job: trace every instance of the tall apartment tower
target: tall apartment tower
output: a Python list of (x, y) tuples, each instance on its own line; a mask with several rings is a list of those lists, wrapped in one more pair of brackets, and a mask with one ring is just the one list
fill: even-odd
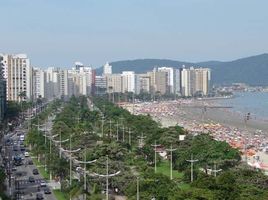
[(33, 100), (32, 97), (32, 69), (30, 66), (30, 61), (26, 54), (16, 54), (10, 55), (6, 54), (2, 54), (3, 60), (3, 62), (2, 60), (4, 70), (3, 71), (3, 75), (6, 80), (6, 84), (7, 100), (12, 101), (29, 101)]
[(107, 75), (112, 74), (112, 66), (107, 62), (103, 67), (103, 75)]
[(167, 93), (174, 93), (174, 69), (171, 67), (159, 67), (158, 70), (160, 72), (166, 72), (167, 74)]
[(122, 88), (123, 92), (135, 92), (135, 72), (133, 71), (123, 71), (122, 74)]
[(6, 80), (4, 79), (3, 72), (3, 65), (2, 60), (3, 62), (3, 58), (4, 57), (0, 56), (0, 120), (1, 122), (4, 118), (6, 111), (6, 107), (7, 109), (6, 104)]

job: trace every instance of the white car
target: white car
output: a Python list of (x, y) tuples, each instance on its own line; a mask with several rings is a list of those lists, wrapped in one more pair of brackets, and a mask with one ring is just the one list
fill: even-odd
[(29, 157), (29, 153), (27, 152), (25, 152), (24, 155), (25, 157)]

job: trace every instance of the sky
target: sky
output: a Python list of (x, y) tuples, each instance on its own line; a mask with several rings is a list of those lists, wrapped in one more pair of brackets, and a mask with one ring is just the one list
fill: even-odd
[(239, 58), (268, 52), (268, 13), (268, 0), (0, 0), (0, 18), (1, 22), (0, 33), (0, 53), (26, 53), (31, 60), (32, 65), (38, 67), (48, 67), (52, 66), (63, 67), (72, 67), (75, 61), (81, 61), (85, 65), (100, 66), (107, 62), (144, 58), (161, 58), (192, 62), (212, 60), (228, 61)]

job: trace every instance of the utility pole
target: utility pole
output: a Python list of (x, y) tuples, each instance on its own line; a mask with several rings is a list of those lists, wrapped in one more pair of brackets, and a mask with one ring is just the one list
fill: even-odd
[[(248, 160), (247, 155), (247, 150), (248, 144), (246, 143), (249, 143), (249, 134), (246, 132), (248, 132), (247, 129), (247, 123), (250, 119), (250, 113), (247, 113), (244, 118), (245, 126), (245, 131), (244, 138), (245, 136), (244, 141), (244, 146), (245, 160), (246, 165), (247, 163), (247, 158)], [(248, 136), (248, 140), (247, 138)]]
[(124, 124), (122, 128), (123, 136), (122, 137), (124, 138), (122, 138), (124, 143), (125, 139), (125, 129)]
[(135, 103), (134, 94), (134, 90), (132, 93), (132, 113), (134, 116), (134, 101)]
[(139, 144), (138, 144), (140, 149), (141, 148), (142, 148), (144, 144), (143, 140), (147, 137), (142, 135), (144, 134), (142, 132), (141, 136), (138, 136)]
[(139, 177), (137, 177), (137, 200), (141, 199), (139, 197)]
[(174, 148), (172, 148), (172, 144), (170, 148), (171, 149), (166, 149), (168, 152), (169, 150), (171, 155), (170, 160), (170, 178), (172, 181), (173, 177), (173, 165), (172, 167), (173, 163), (173, 159), (172, 161), (173, 157), (173, 151), (178, 150)]
[(131, 134), (132, 132), (130, 128), (129, 128), (128, 132), (129, 136), (128, 140), (129, 138), (129, 144), (131, 147)]
[(119, 129), (118, 131), (119, 127), (118, 120), (116, 125), (117, 129), (116, 128), (117, 132), (117, 142), (119, 139)]
[(84, 164), (84, 193), (85, 191), (83, 198), (85, 200), (86, 200), (87, 185), (86, 182), (86, 164), (90, 164), (96, 162), (97, 160), (96, 159), (91, 161), (87, 161), (86, 158), (86, 154), (87, 150), (85, 150), (84, 159), (84, 161), (76, 161), (77, 163)]
[(103, 118), (105, 118), (103, 114), (102, 116), (102, 120), (101, 118), (102, 126), (102, 139), (104, 136), (104, 125), (105, 119)]
[(111, 128), (112, 122), (113, 121), (109, 120), (109, 129), (110, 127), (109, 134), (109, 139), (111, 137), (112, 133), (111, 132)]
[(155, 144), (151, 145), (152, 146), (154, 147), (154, 155), (155, 153), (154, 158), (154, 164), (155, 174), (157, 170), (156, 160), (157, 158), (156, 159), (157, 155), (157, 147), (161, 146), (159, 145), (161, 144), (156, 144), (156, 142), (155, 140)]
[(214, 162), (214, 169), (207, 169), (211, 171), (211, 175), (213, 172), (214, 176), (215, 177), (216, 177), (218, 172), (222, 171), (222, 169), (217, 169), (216, 162)]
[(191, 154), (191, 159), (190, 160), (186, 160), (186, 161), (191, 163), (191, 182), (193, 182), (193, 166), (194, 162), (197, 162), (199, 160), (194, 160), (193, 158), (193, 154)]
[(109, 174), (109, 159), (107, 154), (106, 159), (106, 174), (100, 174), (94, 173), (93, 172), (94, 176), (105, 177), (106, 179), (106, 200), (109, 200), (109, 190), (108, 192), (109, 186), (109, 177), (112, 177), (117, 175), (121, 172), (119, 171), (115, 172), (117, 173)]

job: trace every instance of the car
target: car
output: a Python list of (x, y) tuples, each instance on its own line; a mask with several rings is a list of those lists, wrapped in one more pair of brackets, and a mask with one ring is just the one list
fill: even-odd
[(13, 151), (18, 151), (19, 150), (17, 146), (14, 146), (13, 149)]
[(36, 196), (36, 200), (43, 200), (44, 199), (42, 193), (37, 193)]
[(16, 169), (18, 168), (13, 167), (12, 170), (13, 172), (18, 170)]
[(30, 184), (31, 183), (35, 182), (35, 180), (33, 176), (30, 176), (28, 180), (29, 180)]
[(33, 171), (32, 171), (34, 175), (38, 175), (39, 173), (37, 169), (33, 169)]
[(46, 187), (47, 184), (46, 183), (44, 180), (41, 180), (40, 185), (42, 187)]
[(33, 165), (33, 161), (31, 160), (29, 160), (28, 163), (28, 165)]
[(29, 157), (29, 152), (25, 151), (24, 154), (25, 157)]
[(47, 186), (44, 190), (44, 194), (51, 194), (51, 191)]

